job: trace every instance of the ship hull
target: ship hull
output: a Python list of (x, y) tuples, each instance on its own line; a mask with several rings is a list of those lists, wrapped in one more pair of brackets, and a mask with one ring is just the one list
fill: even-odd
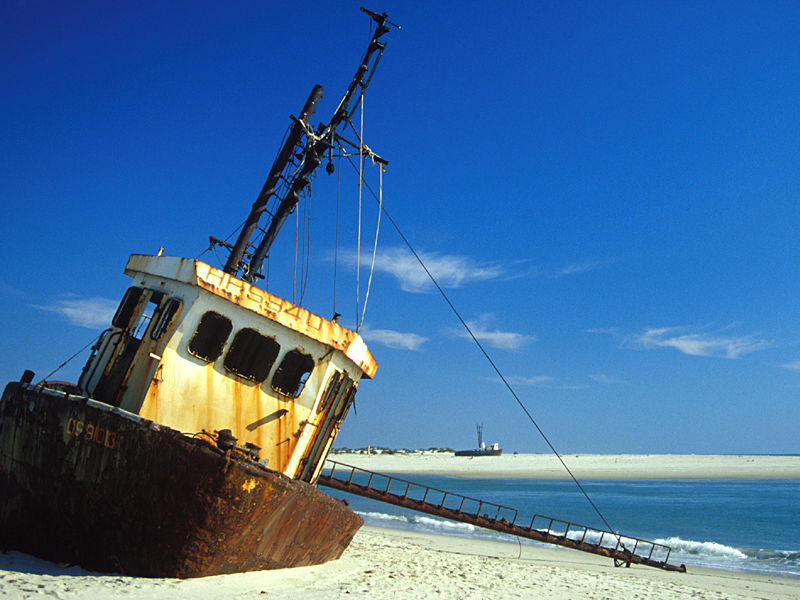
[(465, 450), (455, 451), (454, 454), (456, 456), (466, 456), (470, 457), (481, 456), (502, 456), (502, 449), (488, 449), (484, 450), (478, 449), (474, 449), (472, 450)]
[(53, 561), (77, 564), (89, 570), (153, 577), (191, 577), (318, 564), (339, 557), (364, 521), (343, 504), (304, 482), (294, 480), (254, 462), (224, 453), (204, 439), (188, 436), (104, 404), (82, 397), (19, 383), (9, 383), (0, 403), (0, 548), (17, 550)]

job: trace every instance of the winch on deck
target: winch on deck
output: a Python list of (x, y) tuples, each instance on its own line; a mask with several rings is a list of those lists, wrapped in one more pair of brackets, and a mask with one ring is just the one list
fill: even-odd
[(672, 548), (662, 544), (535, 514), (528, 526), (517, 524), (518, 511), (513, 508), (469, 497), (333, 461), (327, 459), (317, 483), (331, 488), (425, 513), (537, 541), (566, 547), (612, 558), (617, 566), (639, 564), (685, 573), (686, 566), (668, 563)]

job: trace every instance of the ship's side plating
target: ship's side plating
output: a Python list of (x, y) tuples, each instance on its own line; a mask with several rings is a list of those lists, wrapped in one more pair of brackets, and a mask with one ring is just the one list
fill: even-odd
[(78, 385), (84, 392), (104, 402), (185, 433), (230, 429), (239, 444), (260, 447), (260, 458), (267, 466), (288, 476), (313, 482), (353, 400), (359, 379), (373, 376), (378, 366), (358, 334), (199, 261), (169, 257), (132, 255), (124, 272), (134, 279), (114, 318), (112, 327), (104, 333), (83, 371)]
[(359, 516), (312, 485), (292, 479), (248, 459), (241, 451), (220, 449), (202, 436), (188, 436), (104, 403), (36, 385), (13, 381), (4, 389), (0, 407), (0, 550), (13, 549), (58, 562), (76, 563), (87, 569), (155, 577), (189, 577), (316, 564), (338, 558), (363, 522)]

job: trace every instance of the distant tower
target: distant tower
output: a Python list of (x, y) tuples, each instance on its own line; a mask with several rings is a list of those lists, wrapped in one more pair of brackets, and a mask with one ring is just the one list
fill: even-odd
[(485, 450), (485, 444), (483, 441), (482, 435), (483, 429), (483, 425), (481, 424), (477, 424), (478, 444), (478, 448), (483, 450), (484, 448)]

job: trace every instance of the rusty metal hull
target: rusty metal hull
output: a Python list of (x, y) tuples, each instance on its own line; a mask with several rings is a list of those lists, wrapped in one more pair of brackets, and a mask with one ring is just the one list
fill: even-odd
[(155, 577), (190, 577), (317, 564), (339, 557), (364, 521), (338, 500), (333, 499), (309, 484), (288, 478), (257, 463), (226, 454), (204, 440), (191, 437), (88, 398), (20, 383), (9, 383), (0, 401), (0, 548), (17, 550), (53, 561), (73, 563), (91, 570)]

